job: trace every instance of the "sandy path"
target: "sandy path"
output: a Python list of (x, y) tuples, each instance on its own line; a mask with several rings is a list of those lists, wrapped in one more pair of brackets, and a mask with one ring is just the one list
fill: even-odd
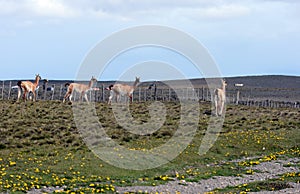
[[(141, 192), (141, 191), (149, 193), (168, 193), (172, 194), (178, 192), (182, 194), (197, 193), (202, 193), (210, 191), (217, 188), (224, 188), (228, 186), (234, 186), (238, 185), (252, 182), (257, 181), (261, 181), (278, 177), (278, 175), (290, 172), (299, 172), (299, 168), (292, 166), (283, 166), (289, 163), (292, 165), (300, 161), (300, 158), (291, 158), (284, 160), (278, 160), (267, 162), (261, 163), (257, 165), (252, 167), (253, 170), (259, 170), (260, 173), (257, 172), (251, 175), (245, 175), (242, 177), (235, 177), (217, 176), (206, 180), (202, 180), (198, 182), (171, 181), (164, 185), (154, 186), (143, 186), (121, 187), (116, 187), (116, 189), (119, 193), (132, 192)], [(259, 193), (300, 193), (300, 184), (291, 183), (292, 188), (282, 190), (273, 192), (256, 192)]]

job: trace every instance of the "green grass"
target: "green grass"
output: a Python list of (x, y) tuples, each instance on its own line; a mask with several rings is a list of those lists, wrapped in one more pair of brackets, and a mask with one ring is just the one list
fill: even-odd
[[(299, 157), (300, 127), (300, 111), (296, 109), (274, 109), (239, 106), (228, 106), (225, 120), (222, 131), (218, 139), (208, 153), (202, 156), (198, 156), (198, 150), (208, 124), (209, 115), (203, 113), (210, 110), (210, 103), (201, 103), (198, 129), (192, 142), (180, 155), (170, 162), (157, 168), (144, 171), (120, 169), (101, 160), (92, 153), (84, 143), (74, 122), (71, 104), (54, 101), (45, 101), (21, 103), (17, 103), (10, 101), (0, 101), (0, 187), (0, 191), (24, 191), (34, 188), (40, 188), (44, 186), (67, 186), (66, 190), (89, 192), (114, 192), (114, 187), (120, 185), (153, 185), (162, 184), (172, 180), (181, 179), (188, 181), (197, 181), (215, 176), (239, 176), (247, 173), (246, 166), (253, 165), (254, 161), (242, 164), (231, 163), (227, 161), (244, 157), (257, 156), (266, 161), (282, 157)], [(143, 136), (132, 134), (121, 127), (116, 121), (110, 106), (102, 103), (96, 103), (96, 111), (100, 121), (104, 126), (108, 135), (120, 145), (133, 149), (151, 149), (168, 141), (175, 133), (179, 124), (180, 114), (180, 104), (173, 102), (164, 103), (166, 108), (166, 121), (160, 129), (151, 134)], [(150, 115), (147, 109), (148, 103), (135, 103), (130, 106), (130, 111), (137, 122), (142, 123), (149, 121)]]

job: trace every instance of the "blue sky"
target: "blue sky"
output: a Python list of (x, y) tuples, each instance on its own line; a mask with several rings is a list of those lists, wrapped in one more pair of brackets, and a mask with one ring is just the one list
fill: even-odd
[[(85, 57), (94, 46), (113, 33), (131, 27), (151, 24), (172, 27), (191, 35), (206, 47), (217, 63), (222, 76), (264, 75), (269, 74), (292, 75), (300, 76), (300, 53), (300, 0), (246, 0), (242, 1), (234, 0), (184, 0), (180, 1), (168, 0), (95, 0), (0, 0), (0, 80), (11, 79), (33, 79), (36, 73), (41, 74), (43, 78), (54, 79), (75, 79), (78, 70)], [(123, 73), (134, 65), (150, 60), (161, 61), (173, 65), (188, 78), (202, 77), (184, 57), (165, 49), (145, 47), (131, 50), (113, 58), (100, 80), (107, 80), (118, 79)], [(166, 79), (173, 78), (169, 74)]]

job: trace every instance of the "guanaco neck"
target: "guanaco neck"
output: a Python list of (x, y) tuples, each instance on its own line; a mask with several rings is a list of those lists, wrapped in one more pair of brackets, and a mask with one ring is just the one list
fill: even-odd
[(38, 75), (35, 80), (34, 84), (36, 87), (39, 83), (40, 77)]
[(226, 84), (224, 82), (222, 85), (222, 89), (225, 95), (226, 89)]
[(92, 88), (94, 81), (94, 79), (91, 79), (88, 86), (90, 88)]
[(135, 80), (133, 87), (135, 89), (137, 86), (139, 82), (138, 80)]

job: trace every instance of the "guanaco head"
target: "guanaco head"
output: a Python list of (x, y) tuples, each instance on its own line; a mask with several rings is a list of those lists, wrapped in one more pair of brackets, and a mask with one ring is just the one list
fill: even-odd
[(96, 82), (97, 82), (97, 79), (93, 76), (92, 75), (91, 81)]
[(93, 76), (92, 77), (89, 84), (90, 87), (93, 87), (94, 84), (97, 83), (97, 79)]
[(135, 81), (136, 83), (140, 83), (140, 77), (136, 77)]
[(38, 74), (37, 73), (35, 79), (37, 82), (41, 80), (41, 76)]
[(223, 86), (227, 86), (227, 83), (225, 79), (222, 79), (222, 84)]
[(38, 74), (34, 75), (37, 77), (35, 78), (41, 79), (41, 76)]

